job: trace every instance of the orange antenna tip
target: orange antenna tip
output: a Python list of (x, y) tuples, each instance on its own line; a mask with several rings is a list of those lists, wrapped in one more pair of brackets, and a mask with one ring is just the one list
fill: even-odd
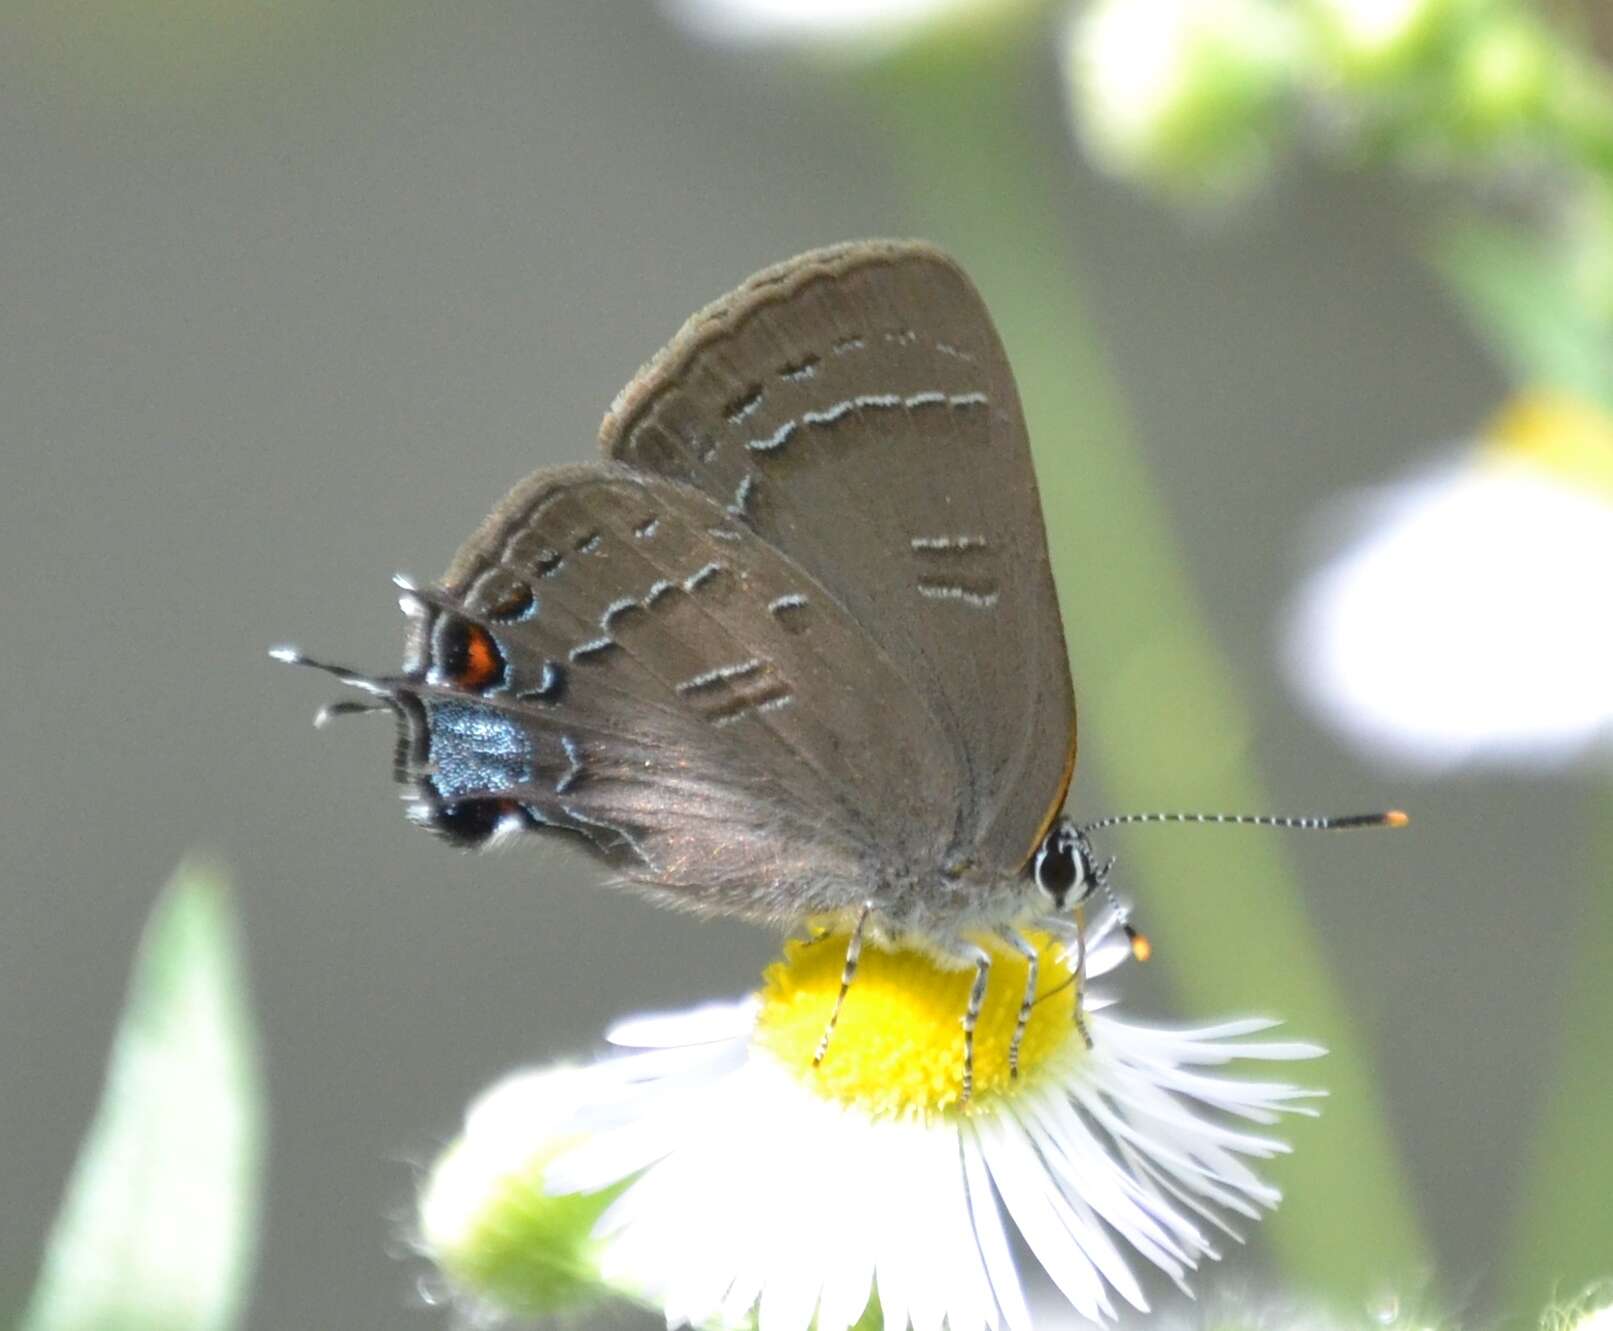
[(1384, 825), (1393, 828), (1406, 827), (1410, 822), (1409, 814), (1401, 810), (1396, 809), (1387, 811), (1384, 815)]

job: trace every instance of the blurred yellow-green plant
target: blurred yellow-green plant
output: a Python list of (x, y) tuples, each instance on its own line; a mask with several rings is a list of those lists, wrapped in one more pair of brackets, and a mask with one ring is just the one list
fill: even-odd
[(1555, 15), (1523, 0), (1304, 0), (1167, 0), (1156, 6), (1099, 0), (1080, 8), (1066, 35), (1075, 132), (1105, 167), (1177, 201), (1226, 204), (1228, 188), (1251, 189), (1279, 163), (1278, 145), (1308, 149), (1343, 170), (1398, 172), (1446, 187), (1445, 217), (1429, 239), (1431, 255), (1498, 355), (1522, 384), (1559, 388), (1613, 408), (1613, 78), (1589, 42), (1591, 7)]
[(255, 1263), (264, 1135), (261, 1077), (229, 882), (222, 869), (195, 861), (180, 868), (157, 901), (140, 947), (110, 1057), (102, 1098), (70, 1179), (20, 1331), (227, 1331), (240, 1325)]

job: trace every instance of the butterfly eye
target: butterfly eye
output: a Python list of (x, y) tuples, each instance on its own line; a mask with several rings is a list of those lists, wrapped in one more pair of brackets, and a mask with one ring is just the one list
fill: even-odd
[(1051, 900), (1056, 908), (1062, 908), (1069, 893), (1079, 886), (1084, 890), (1090, 876), (1078, 835), (1068, 823), (1060, 822), (1046, 837), (1034, 860), (1034, 874), (1037, 885)]

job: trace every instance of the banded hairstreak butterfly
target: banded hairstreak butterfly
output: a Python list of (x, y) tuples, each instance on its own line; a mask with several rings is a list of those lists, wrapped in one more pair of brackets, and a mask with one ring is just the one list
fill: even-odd
[[(567, 834), (649, 898), (676, 908), (785, 926), (829, 918), (850, 926), (842, 1000), (865, 936), (914, 943), (978, 972), (962, 1038), (968, 1094), (971, 1039), (991, 960), (976, 938), (995, 931), (1035, 960), (1021, 930), (1033, 926), (1081, 942), (1073, 908), (1106, 882), (1087, 833), (1061, 815), (1077, 757), (1076, 710), (1027, 434), (1014, 379), (981, 297), (954, 261), (924, 242), (865, 241), (816, 250), (765, 270), (696, 315), (617, 397), (600, 428), (603, 462), (539, 469), (514, 488), (431, 586), (400, 585), (410, 630), (401, 674), (374, 676), (322, 665), (371, 697), (321, 714), (387, 708), (397, 717), (396, 779), (409, 790), (411, 819), (460, 845), (477, 847), (538, 831)], [(1222, 818), (1304, 827), (1381, 824), (1394, 816), (1340, 819)], [(280, 659), (321, 666), (294, 649), (276, 649)], [(1136, 815), (1124, 821), (1175, 820), (1198, 815)]]

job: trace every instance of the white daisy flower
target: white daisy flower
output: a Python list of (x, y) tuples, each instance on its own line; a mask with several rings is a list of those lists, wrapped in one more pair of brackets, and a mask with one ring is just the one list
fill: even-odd
[[(422, 1197), (423, 1243), (452, 1281), (494, 1301), (509, 1296), (482, 1275), (511, 1267), (521, 1225), (493, 1214), (588, 1199), (599, 1215), (588, 1235), (588, 1257), (603, 1283), (662, 1310), (671, 1326), (755, 1325), (759, 1331), (846, 1331), (876, 1302), (884, 1328), (1029, 1331), (1030, 1319), (1009, 1236), (1014, 1230), (1074, 1308), (1090, 1320), (1116, 1317), (1118, 1300), (1147, 1308), (1131, 1259), (1140, 1256), (1182, 1284), (1236, 1217), (1253, 1218), (1279, 1198), (1246, 1162), (1286, 1151), (1283, 1143), (1237, 1122), (1268, 1125), (1313, 1094), (1283, 1083), (1234, 1080), (1212, 1070), (1237, 1059), (1288, 1060), (1320, 1054), (1313, 1044), (1248, 1039), (1272, 1024), (1249, 1019), (1179, 1032), (1126, 1022), (1089, 990), (1082, 1005), (1090, 1047), (1075, 1019), (1075, 979), (1062, 945), (1039, 939), (1040, 997), (1024, 1035), (1017, 1078), (1007, 1064), (1027, 963), (1007, 947), (997, 952), (976, 1036), (973, 1097), (963, 1099), (960, 1021), (971, 977), (914, 952), (867, 948), (822, 1065), (813, 1059), (839, 988), (846, 935), (790, 944), (750, 999), (622, 1023), (608, 1036), (623, 1052), (580, 1071), (517, 1074), (484, 1095)], [(1089, 975), (1114, 969), (1128, 949), (1109, 929), (1088, 952)]]
[(1613, 422), (1601, 410), (1556, 397), (1530, 396), (1517, 401), (1493, 423), (1480, 447), (1451, 465), (1396, 486), (1369, 505), (1360, 533), (1305, 586), (1290, 621), (1288, 659), (1294, 684), (1328, 722), (1364, 750), (1410, 765), (1438, 768), (1471, 761), (1541, 767), (1566, 762), (1613, 740), (1613, 616), (1608, 609), (1613, 556)]

